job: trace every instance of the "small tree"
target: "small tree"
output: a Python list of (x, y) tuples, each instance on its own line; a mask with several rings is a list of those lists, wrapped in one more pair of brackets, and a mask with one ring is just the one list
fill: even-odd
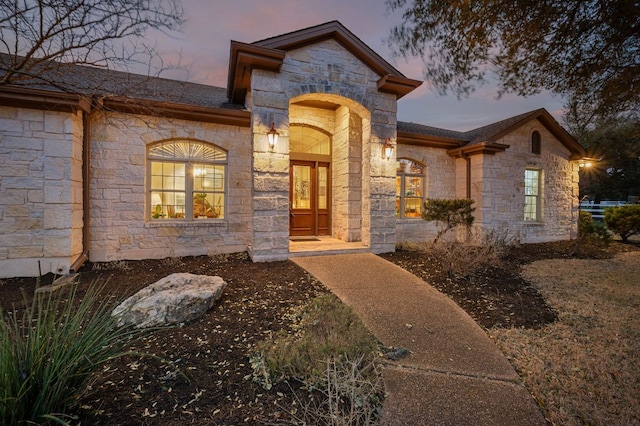
[(633, 235), (640, 234), (640, 204), (635, 204), (633, 205), (627, 205), (610, 208), (605, 209), (605, 222), (610, 230), (620, 235), (624, 243), (628, 242), (628, 237)]
[(596, 244), (601, 243), (608, 245), (611, 240), (611, 235), (604, 223), (594, 221), (590, 212), (581, 211), (579, 216), (578, 231), (578, 236), (576, 240), (576, 246), (575, 251), (578, 251), (578, 245), (583, 241)]
[(458, 226), (463, 225), (468, 228), (474, 223), (474, 216), (471, 214), (475, 211), (475, 207), (472, 207), (474, 200), (470, 199), (426, 199), (424, 206), (424, 210), (422, 214), (422, 218), (427, 221), (436, 221), (441, 223), (440, 229), (437, 234), (434, 240), (434, 244), (448, 231)]

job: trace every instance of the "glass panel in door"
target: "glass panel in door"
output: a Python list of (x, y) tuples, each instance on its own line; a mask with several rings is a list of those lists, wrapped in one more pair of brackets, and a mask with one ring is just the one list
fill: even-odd
[(290, 202), (291, 206), (290, 217), (290, 234), (293, 236), (300, 236), (315, 235), (316, 224), (314, 195), (315, 189), (315, 163), (311, 162), (296, 161), (292, 161), (290, 173), (291, 178), (290, 193)]

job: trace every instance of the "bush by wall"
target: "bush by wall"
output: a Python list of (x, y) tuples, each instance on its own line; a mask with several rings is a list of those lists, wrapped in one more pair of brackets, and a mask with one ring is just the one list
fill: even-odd
[(620, 236), (623, 242), (628, 242), (629, 236), (640, 234), (640, 204), (630, 204), (627, 205), (610, 208), (605, 209), (605, 215), (604, 219), (606, 224), (609, 229)]
[(471, 199), (427, 199), (424, 204), (424, 209), (422, 214), (422, 218), (427, 221), (436, 221), (440, 223), (439, 229), (434, 242), (435, 243), (448, 231), (459, 226), (464, 226), (468, 229), (473, 223), (475, 218), (472, 214), (476, 208), (472, 206), (475, 201)]

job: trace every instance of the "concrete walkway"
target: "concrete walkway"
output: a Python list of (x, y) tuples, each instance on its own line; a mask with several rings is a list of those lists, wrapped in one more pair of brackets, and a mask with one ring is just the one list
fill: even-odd
[(372, 253), (351, 254), (293, 258), (295, 262), (314, 276), (330, 289), (345, 303), (352, 306), (372, 333), (387, 347), (408, 349), (411, 353), (403, 359), (388, 362), (383, 375), (388, 395), (382, 411), (382, 425), (546, 425), (545, 420), (537, 405), (510, 364), (481, 328), (459, 307), (447, 297), (417, 277)]

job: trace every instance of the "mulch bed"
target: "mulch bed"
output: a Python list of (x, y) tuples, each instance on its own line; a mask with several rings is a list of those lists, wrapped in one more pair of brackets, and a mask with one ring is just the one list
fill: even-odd
[[(281, 383), (267, 391), (252, 381), (252, 371), (248, 357), (257, 343), (273, 333), (291, 326), (288, 316), (290, 309), (328, 290), (292, 262), (252, 263), (244, 254), (157, 260), (125, 261), (85, 266), (79, 275), (80, 293), (96, 282), (107, 282), (108, 301), (115, 301), (171, 273), (184, 272), (221, 276), (228, 284), (221, 299), (206, 315), (192, 323), (155, 332), (133, 346), (131, 350), (156, 356), (129, 356), (113, 361), (94, 384), (75, 413), (82, 424), (109, 425), (259, 424), (285, 422), (292, 417), (289, 411), (298, 408), (308, 395), (297, 382)], [(403, 251), (382, 256), (424, 279), (454, 300), (484, 327), (521, 327), (536, 328), (555, 320), (555, 314), (536, 290), (519, 276), (520, 265), (534, 260), (569, 256), (574, 247), (571, 242), (519, 246), (511, 250), (505, 260), (469, 278), (453, 277), (437, 273), (437, 259), (429, 259), (422, 253)], [(22, 306), (24, 295), (32, 295), (37, 284), (35, 279), (0, 279), (0, 304), (4, 310)], [(584, 247), (574, 255), (581, 257), (609, 257), (620, 251), (637, 250), (635, 246), (615, 243), (609, 248)], [(39, 285), (49, 284), (54, 277), (49, 275), (39, 279)]]

